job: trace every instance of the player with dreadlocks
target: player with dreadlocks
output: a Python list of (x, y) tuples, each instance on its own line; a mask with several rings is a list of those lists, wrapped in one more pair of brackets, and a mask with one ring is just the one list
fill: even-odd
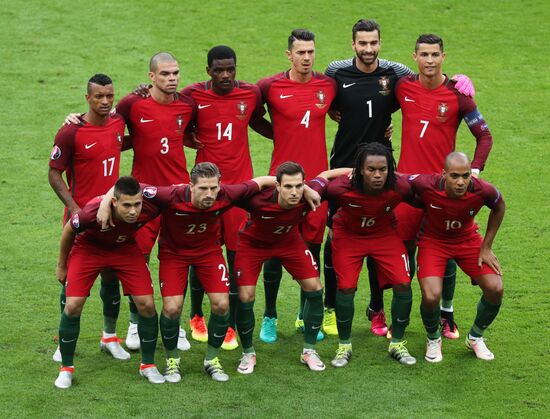
[(370, 256), (376, 264), (380, 288), (393, 288), (392, 312), (393, 336), (388, 351), (391, 357), (406, 365), (416, 364), (416, 359), (410, 355), (403, 339), (404, 333), (409, 320), (412, 302), (408, 258), (406, 250), (395, 229), (395, 218), (392, 210), (401, 202), (412, 200), (413, 195), (406, 179), (401, 177), (395, 173), (395, 165), (390, 149), (379, 143), (375, 142), (360, 147), (356, 155), (354, 171), (351, 178), (344, 176), (337, 178), (328, 186), (327, 198), (338, 202), (339, 209), (333, 220), (333, 235), (332, 239), (333, 265), (337, 276), (336, 313), (339, 338), (339, 346), (331, 365), (344, 368), (352, 357), (351, 332), (354, 310), (354, 298), (359, 277), (365, 257)]

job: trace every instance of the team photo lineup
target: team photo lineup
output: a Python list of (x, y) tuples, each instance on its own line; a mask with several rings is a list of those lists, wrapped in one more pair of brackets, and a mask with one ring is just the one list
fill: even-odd
[[(209, 79), (181, 88), (179, 59), (166, 50), (152, 54), (146, 71), (150, 82), (122, 95), (106, 72), (90, 76), (86, 86), (87, 111), (81, 115), (71, 108), (53, 142), (47, 180), (65, 208), (56, 273), (61, 286), (58, 346), (52, 359), (62, 365), (54, 384), (62, 390), (71, 387), (81, 365), (76, 350), (83, 307), (97, 278), (103, 307), (103, 328), (99, 348), (117, 360), (131, 360), (130, 351), (140, 351), (139, 374), (152, 384), (179, 383), (186, 370), (200, 368), (215, 382), (228, 381), (232, 373), (249, 375), (278, 361), (255, 350), (254, 341), (279, 345), (277, 299), (284, 268), (298, 285), (295, 328), (303, 334), (303, 348), (296, 348), (296, 361), (315, 373), (338, 368), (365, 368), (360, 362), (352, 362), (352, 325), (355, 312), (355, 297), (362, 269), (368, 271), (370, 333), (388, 340), (387, 358), (408, 367), (420, 362), (442, 363), (446, 339), (464, 339), (465, 351), (472, 351), (472, 362), (493, 360), (495, 356), (487, 346), (483, 334), (499, 314), (503, 293), (502, 269), (491, 248), (505, 214), (505, 202), (497, 186), (482, 178), (493, 144), (492, 133), (476, 104), (474, 84), (466, 75), (444, 74), (445, 41), (435, 34), (423, 34), (410, 41), (417, 69), (379, 57), (381, 28), (374, 20), (359, 19), (351, 29), (353, 57), (330, 62), (326, 69), (315, 69), (315, 34), (305, 29), (289, 29), (287, 52), (289, 68), (253, 83), (238, 80), (236, 51), (225, 45), (212, 46), (205, 57)], [(459, 330), (455, 322), (453, 303), (458, 266), (481, 292), (473, 324)], [(274, 145), (268, 175), (254, 175), (248, 133), (249, 127)], [(426, 332), (424, 355), (408, 352), (405, 331), (410, 322), (422, 322)], [(457, 131), (462, 120), (471, 132), (476, 149), (471, 156), (456, 149)], [(186, 364), (185, 353), (193, 341), (207, 343), (202, 367)], [(254, 316), (257, 280), (263, 281), (265, 309), (261, 321)], [(334, 341), (334, 355), (327, 363), (316, 350), (317, 342), (326, 339)], [(117, 321), (121, 308), (129, 311), (130, 320), (124, 341), (117, 336)], [(131, 176), (120, 174), (121, 156), (130, 148), (133, 152)], [(327, 153), (326, 123), (329, 118), (338, 126), (332, 149)], [(243, 352), (237, 365), (223, 364), (223, 349)], [(158, 281), (147, 265), (156, 245), (158, 249)], [(401, 139), (393, 135), (392, 113), (402, 114)], [(488, 224), (477, 227), (475, 215), (488, 206)], [(195, 162), (188, 162), (183, 148), (196, 149)], [(384, 289), (391, 289), (391, 307), (384, 307)], [(417, 278), (421, 292), (412, 297), (411, 282)], [(205, 293), (210, 307), (209, 313), (202, 312)], [(394, 143), (400, 143), (400, 157), (393, 155)], [(162, 305), (155, 304), (154, 292), (161, 293)], [(411, 313), (414, 301), (421, 313)], [(188, 310), (190, 336), (186, 333)]]

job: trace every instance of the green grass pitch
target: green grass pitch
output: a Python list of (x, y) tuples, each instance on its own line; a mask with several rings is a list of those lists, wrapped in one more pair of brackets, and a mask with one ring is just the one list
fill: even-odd
[[(548, 167), (550, 64), (547, 47), (549, 10), (546, 0), (462, 1), (286, 1), (111, 1), (13, 0), (0, 7), (1, 98), (0, 105), (0, 184), (2, 224), (0, 239), (1, 320), (0, 417), (112, 417), (116, 416), (253, 417), (545, 417), (549, 416), (549, 272)], [(410, 56), (418, 33), (436, 32), (445, 39), (447, 56), (444, 69), (447, 74), (469, 74), (477, 89), (476, 100), (494, 135), (495, 143), (483, 177), (500, 187), (509, 209), (494, 246), (505, 273), (505, 297), (501, 313), (487, 334), (489, 345), (497, 357), (492, 363), (481, 362), (465, 349), (462, 341), (444, 341), (444, 362), (435, 366), (423, 361), (424, 334), (419, 313), (419, 288), (415, 281), (413, 311), (406, 337), (412, 354), (420, 361), (409, 369), (389, 359), (386, 340), (370, 335), (364, 313), (368, 288), (364, 277), (360, 280), (354, 325), (354, 358), (348, 367), (337, 371), (329, 365), (324, 373), (312, 373), (298, 363), (302, 337), (292, 330), (298, 302), (298, 287), (285, 275), (279, 302), (280, 342), (270, 346), (257, 341), (258, 367), (251, 377), (235, 373), (240, 351), (222, 352), (221, 359), (231, 378), (227, 384), (213, 383), (200, 369), (206, 344), (193, 343), (191, 351), (182, 354), (183, 381), (177, 385), (152, 386), (137, 375), (138, 354), (129, 362), (116, 362), (98, 351), (101, 311), (98, 290), (95, 286), (83, 316), (74, 387), (60, 392), (52, 386), (59, 367), (51, 359), (59, 318), (57, 282), (54, 275), (63, 208), (47, 183), (47, 164), (54, 136), (67, 112), (85, 110), (85, 81), (94, 73), (105, 72), (113, 78), (118, 99), (146, 78), (148, 58), (155, 52), (168, 49), (180, 59), (182, 86), (205, 79), (206, 53), (213, 45), (226, 44), (237, 50), (239, 79), (253, 82), (289, 67), (284, 54), (287, 36), (294, 27), (305, 27), (317, 33), (317, 70), (322, 72), (330, 60), (351, 57), (351, 26), (361, 17), (375, 18), (382, 26), (382, 57), (415, 66)], [(479, 291), (460, 273), (455, 300), (456, 319), (464, 335), (473, 320)], [(252, 132), (251, 145), (256, 174), (266, 173), (272, 145)], [(320, 343), (318, 351), (328, 365), (338, 343), (333, 337)], [(461, 125), (457, 149), (472, 153), (473, 136)], [(120, 318), (119, 334), (124, 337), (128, 313), (124, 305)], [(394, 143), (399, 149), (400, 115), (394, 117)], [(132, 152), (124, 154), (121, 174), (129, 173)], [(326, 124), (329, 148), (336, 128), (330, 119)], [(263, 308), (261, 284), (255, 311), (259, 319)], [(159, 341), (158, 364), (163, 367), (163, 352)], [(155, 278), (159, 264), (153, 256), (152, 271)], [(484, 229), (486, 210), (478, 219)]]

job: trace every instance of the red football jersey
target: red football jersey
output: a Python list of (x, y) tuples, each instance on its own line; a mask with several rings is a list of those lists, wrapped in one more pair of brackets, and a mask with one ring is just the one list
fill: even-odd
[(457, 132), (460, 121), (464, 119), (477, 142), (474, 158), (472, 162), (472, 167), (482, 170), (492, 146), (492, 137), (483, 117), (479, 112), (473, 99), (459, 93), (455, 88), (455, 83), (446, 78), (444, 83), (435, 89), (431, 90), (425, 88), (418, 79), (418, 75), (412, 75), (402, 78), (397, 82), (395, 91), (402, 110), (402, 137), (400, 157), (397, 170), (403, 173), (434, 173), (442, 170), (446, 156), (455, 149)]
[(80, 124), (72, 124), (63, 126), (56, 135), (49, 163), (50, 167), (61, 171), (65, 171), (68, 185), (74, 200), (82, 208), (89, 200), (105, 193), (113, 186), (119, 176), (120, 157), (122, 142), (124, 135), (124, 120), (120, 115), (109, 116), (106, 124), (102, 126), (96, 126), (82, 120)]
[(445, 189), (445, 180), (441, 175), (435, 174), (428, 175), (413, 175), (409, 177), (413, 190), (420, 199), (425, 208), (424, 223), (418, 238), (434, 238), (438, 240), (454, 242), (470, 238), (472, 234), (477, 232), (478, 227), (474, 220), (475, 216), (483, 206), (494, 208), (503, 199), (498, 189), (489, 183), (481, 179), (472, 178), (468, 190), (464, 196), (459, 199), (453, 199), (447, 196)]
[(73, 230), (77, 235), (75, 242), (75, 246), (80, 245), (87, 245), (98, 246), (102, 248), (111, 248), (135, 243), (134, 237), (137, 231), (148, 221), (159, 215), (160, 209), (149, 201), (144, 190), (144, 196), (142, 209), (137, 221), (134, 223), (127, 223), (120, 220), (115, 220), (115, 227), (109, 227), (103, 230), (96, 219), (98, 209), (103, 197), (98, 197), (91, 200), (77, 213), (73, 215), (70, 220), (71, 226)]
[(338, 203), (339, 208), (333, 219), (333, 228), (345, 232), (345, 234), (365, 236), (384, 236), (389, 231), (394, 232), (395, 224), (394, 208), (402, 201), (410, 201), (413, 196), (410, 186), (405, 178), (397, 176), (395, 189), (391, 190), (384, 189), (379, 195), (371, 195), (360, 192), (353, 185), (351, 180), (347, 175), (336, 178), (328, 185), (326, 197)]
[[(258, 194), (247, 200), (238, 206), (250, 212), (250, 219), (239, 234), (240, 239), (250, 240), (254, 245), (262, 247), (269, 247), (276, 244), (284, 243), (290, 235), (299, 234), (299, 230), (295, 227), (303, 221), (310, 210), (310, 205), (303, 200), (295, 207), (291, 209), (285, 209), (280, 207), (278, 203), (278, 193), (275, 187), (263, 190)], [(326, 191), (327, 181), (321, 178), (316, 178), (306, 184), (321, 195)]]
[(192, 99), (178, 95), (174, 101), (168, 104), (160, 104), (151, 97), (146, 98), (133, 94), (129, 94), (120, 101), (116, 107), (116, 111), (125, 117), (134, 153), (132, 175), (141, 182), (155, 185), (164, 186), (189, 182), (183, 145), (184, 132), (189, 122), (194, 116), (194, 106)]
[(263, 100), (267, 104), (273, 128), (274, 138), (274, 146), (269, 173), (273, 175), (278, 166), (287, 161), (293, 161), (303, 165), (306, 174), (306, 178), (311, 179), (328, 168), (325, 129), (326, 114), (336, 94), (336, 84), (334, 80), (322, 74), (314, 72), (312, 79), (306, 83), (302, 83), (291, 80), (287, 71), (258, 81), (258, 85), (261, 91)]
[(211, 247), (220, 246), (219, 239), (220, 234), (219, 230), (220, 226), (219, 219), (221, 214), (229, 209), (239, 201), (250, 197), (259, 191), (258, 184), (253, 181), (232, 185), (222, 185), (215, 202), (211, 208), (204, 210), (194, 207), (191, 202), (191, 190), (189, 185), (182, 185), (158, 188), (152, 202), (163, 208), (160, 238), (160, 251), (164, 252), (194, 256), (202, 254)]
[(211, 162), (216, 164), (220, 170), (223, 183), (240, 183), (253, 177), (253, 169), (250, 154), (248, 138), (248, 124), (252, 117), (262, 117), (265, 113), (262, 103), (260, 91), (257, 86), (240, 81), (235, 81), (234, 87), (231, 92), (225, 95), (218, 95), (212, 90), (211, 81), (191, 84), (181, 91), (181, 95), (190, 96), (197, 105), (196, 126), (196, 137), (205, 147), (198, 150), (195, 163), (206, 162)]

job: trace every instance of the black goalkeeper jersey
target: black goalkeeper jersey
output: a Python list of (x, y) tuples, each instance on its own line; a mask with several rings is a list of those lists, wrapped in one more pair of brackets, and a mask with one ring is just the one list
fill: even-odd
[(335, 139), (330, 158), (330, 168), (352, 167), (356, 150), (360, 144), (378, 141), (391, 148), (391, 142), (384, 138), (385, 129), (391, 124), (391, 114), (399, 108), (399, 104), (395, 96), (394, 88), (398, 78), (414, 73), (411, 69), (400, 63), (379, 59), (378, 69), (371, 73), (364, 73), (355, 66), (355, 58), (331, 62), (324, 73), (336, 81), (338, 89), (336, 97), (332, 105), (333, 109), (340, 111), (341, 119)]

